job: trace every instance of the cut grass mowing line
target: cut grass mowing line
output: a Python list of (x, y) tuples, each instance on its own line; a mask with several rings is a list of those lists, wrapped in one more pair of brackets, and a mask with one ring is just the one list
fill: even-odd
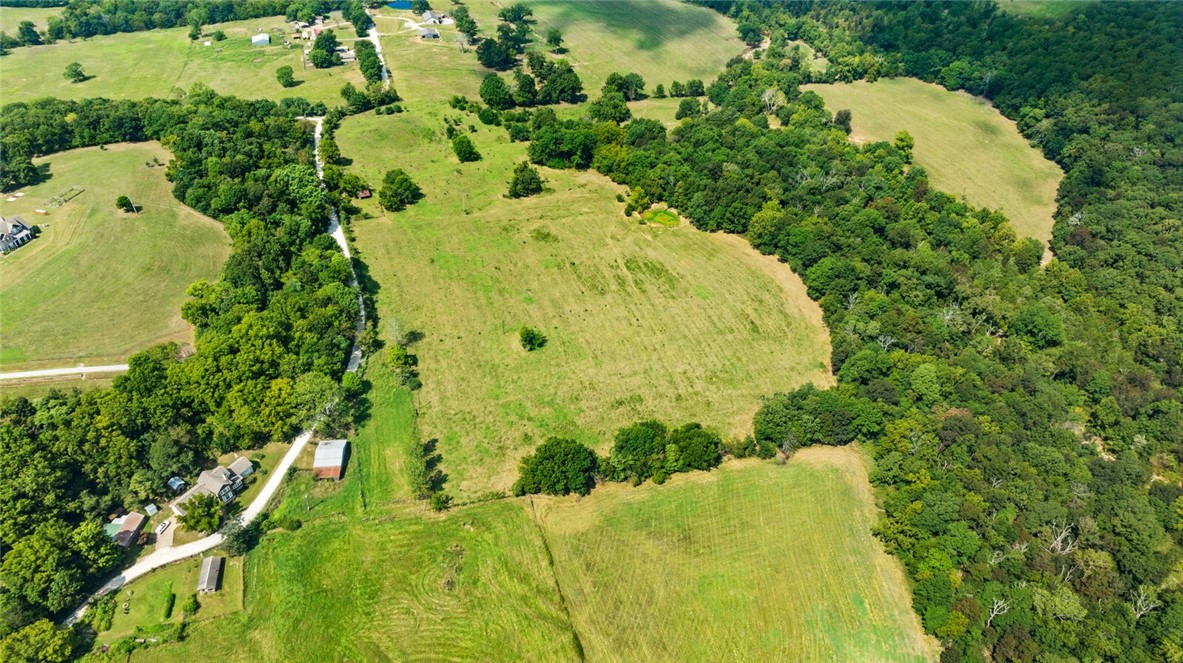
[(868, 83), (861, 81), (849, 84), (807, 85), (801, 88), (822, 95), (829, 110), (851, 109), (854, 140), (890, 141), (900, 129), (908, 131), (915, 139), (914, 162), (926, 169), (935, 188), (966, 198), (973, 205), (1003, 211), (1018, 235), (1039, 239), (1046, 245), (1051, 236), (1057, 189), (1063, 174), (1056, 164), (1046, 159), (1021, 136), (1014, 124), (986, 102), (962, 92), (951, 92), (939, 86), (907, 78), (899, 78)]
[(728, 464), (714, 472), (679, 475), (663, 486), (601, 486), (585, 499), (536, 497), (537, 509), (554, 556), (556, 569), (589, 660), (717, 660), (723, 651), (730, 659), (816, 661), (841, 660), (918, 661), (935, 658), (936, 645), (925, 637), (912, 610), (907, 582), (898, 562), (887, 555), (869, 532), (875, 513), (864, 461), (853, 448), (805, 450), (786, 466), (749, 461)]
[[(27, 195), (12, 202), (0, 201), (0, 214), (17, 215), (42, 226), (42, 236), (0, 260), (0, 336), (4, 338), (0, 367), (4, 371), (56, 367), (84, 363), (91, 365), (121, 363), (133, 352), (163, 341), (192, 342), (192, 329), (179, 315), (188, 285), (199, 278), (215, 278), (226, 257), (230, 243), (219, 223), (179, 204), (165, 206), (147, 205), (137, 214), (119, 213), (113, 205), (117, 195), (127, 195), (135, 202), (164, 200), (172, 190), (162, 167), (145, 167), (154, 157), (165, 163), (171, 156), (157, 143), (139, 143), (73, 150), (35, 160), (50, 167), (50, 180), (23, 190)], [(44, 217), (33, 210), (47, 206), (45, 201), (73, 184), (86, 189), (81, 195)]]

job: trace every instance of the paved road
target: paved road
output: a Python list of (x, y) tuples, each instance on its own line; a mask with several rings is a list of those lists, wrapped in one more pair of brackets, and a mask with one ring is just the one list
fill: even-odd
[[(148, 555), (107, 582), (66, 618), (64, 625), (71, 625), (84, 615), (90, 602), (155, 569), (213, 549), (223, 542), (223, 534), (216, 533), (193, 542), (156, 551)], [(288, 471), (312, 437), (313, 431), (309, 428), (293, 439), (291, 447), (272, 471), (263, 489), (241, 514), (242, 525), (249, 524), (262, 514), (286, 477)], [(335, 209), (331, 209), (328, 231), (337, 243), (347, 258), (352, 257)], [(304, 118), (315, 122), (314, 143), (318, 176), (323, 177), (323, 166), (321, 162), (319, 151), (323, 123), (322, 118)], [(346, 370), (353, 373), (358, 369), (362, 355), (361, 348), (355, 338)], [(360, 308), (357, 323), (358, 332), (364, 329), (365, 320), (364, 305), (360, 291), (358, 295)], [(357, 279), (351, 263), (352, 286), (357, 287)]]
[(78, 366), (61, 368), (14, 372), (0, 373), (0, 381), (7, 380), (17, 380), (50, 377), (82, 375), (96, 373), (119, 373), (126, 372), (129, 368), (127, 364), (118, 364), (114, 365), (94, 366)]

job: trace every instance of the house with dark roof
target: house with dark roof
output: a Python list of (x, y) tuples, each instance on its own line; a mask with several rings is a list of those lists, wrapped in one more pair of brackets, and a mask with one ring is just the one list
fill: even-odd
[(440, 34), (437, 29), (431, 28), (422, 28), (418, 31), (421, 39), (440, 39)]
[(228, 503), (244, 488), (243, 477), (228, 468), (219, 466), (202, 472), (194, 485), (170, 505), (173, 511), (179, 515), (185, 515), (184, 504), (198, 494), (207, 494), (217, 496), (222, 503)]
[(6, 254), (34, 239), (33, 229), (19, 216), (0, 217), (0, 253)]

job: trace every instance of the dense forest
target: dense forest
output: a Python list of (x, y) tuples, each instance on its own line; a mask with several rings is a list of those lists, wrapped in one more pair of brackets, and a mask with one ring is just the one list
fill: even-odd
[(4, 550), (0, 583), (0, 637), (17, 643), (44, 631), (43, 620), (75, 606), (88, 586), (122, 559), (100, 527), (107, 513), (167, 495), (166, 482), (172, 475), (191, 477), (218, 453), (287, 438), (315, 415), (329, 428), (347, 426), (360, 384), (354, 374), (343, 375), (354, 332), (359, 300), (350, 285), (350, 265), (327, 233), (328, 197), (314, 171), (310, 127), (295, 117), (308, 103), (239, 100), (197, 86), (181, 101), (39, 100), (0, 108), (0, 168), (7, 184), (28, 182), (42, 176), (30, 158), (68, 149), (124, 141), (158, 140), (174, 154), (165, 171), (177, 200), (221, 220), (234, 245), (219, 281), (193, 283), (182, 314), (197, 330), (196, 348), (188, 353), (174, 345), (158, 346), (130, 357), (128, 373), (117, 378), (112, 389), (68, 393), (54, 392), (36, 401), (9, 399), (0, 404), (0, 543)]
[[(700, 229), (744, 234), (756, 248), (789, 262), (822, 307), (831, 332), (838, 387), (771, 396), (756, 416), (754, 445), (765, 456), (812, 444), (864, 443), (876, 459), (873, 476), (886, 515), (876, 533), (910, 572), (917, 615), (943, 645), (943, 660), (1183, 660), (1183, 598), (1178, 579), (1183, 539), (1183, 395), (1180, 271), (1183, 203), (1182, 9), (1169, 3), (1091, 4), (1058, 19), (1025, 19), (999, 14), (992, 3), (820, 4), (816, 3), (709, 3), (737, 19), (741, 34), (755, 26), (770, 37), (770, 47), (754, 60), (735, 59), (706, 91), (714, 108), (670, 131), (645, 118), (626, 123), (562, 120), (543, 110), (532, 114), (530, 158), (553, 167), (592, 167), (630, 188), (633, 209), (659, 200), (675, 207)], [(1017, 237), (1003, 216), (932, 189), (923, 169), (911, 165), (912, 137), (860, 146), (848, 141), (849, 114), (832, 114), (817, 95), (799, 90), (802, 82), (909, 74), (990, 96), (1065, 172), (1056, 219), (1053, 260), (1041, 267), (1042, 245)], [(805, 36), (831, 60), (830, 71), (814, 75), (787, 41)]]

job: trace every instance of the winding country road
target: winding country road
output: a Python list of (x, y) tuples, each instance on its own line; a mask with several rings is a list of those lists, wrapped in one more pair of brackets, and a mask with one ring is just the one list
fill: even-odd
[[(158, 568), (213, 549), (223, 543), (223, 535), (218, 532), (200, 539), (183, 545), (158, 550), (148, 555), (107, 582), (64, 620), (64, 625), (69, 626), (83, 616), (93, 600), (119, 588), (129, 582)], [(262, 514), (279, 489), (289, 470), (313, 436), (313, 431), (310, 427), (293, 439), (291, 446), (271, 473), (262, 490), (240, 515), (243, 526), (252, 522)], [(335, 209), (330, 208), (330, 222), (327, 230), (350, 261), (351, 285), (358, 290), (359, 312), (356, 329), (359, 336), (365, 326), (365, 314), (364, 303), (353, 266), (351, 253)], [(323, 166), (320, 155), (320, 146), (324, 118), (300, 118), (315, 123), (314, 138), (314, 149), (317, 175), (323, 179)], [(347, 372), (356, 372), (360, 366), (362, 351), (356, 336), (347, 363)], [(69, 369), (50, 369), (49, 375), (58, 374), (51, 371), (77, 372), (79, 368)], [(34, 371), (30, 373), (45, 373), (45, 371)], [(120, 370), (126, 370), (128, 366), (122, 366)], [(383, 62), (384, 79), (386, 70)], [(110, 369), (114, 367), (94, 367)]]
[(119, 373), (126, 372), (129, 368), (127, 364), (117, 364), (113, 365), (91, 366), (79, 366), (49, 369), (0, 373), (0, 381), (13, 380), (33, 379), (38, 378), (110, 373)]

